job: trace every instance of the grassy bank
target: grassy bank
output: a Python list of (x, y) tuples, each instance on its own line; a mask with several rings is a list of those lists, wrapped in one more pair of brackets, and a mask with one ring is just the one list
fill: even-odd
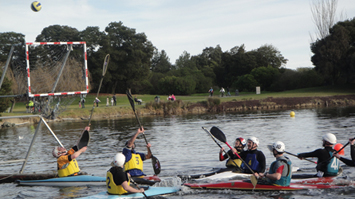
[[(237, 97), (234, 92), (230, 94), (233, 96), (227, 97), (220, 97), (220, 93), (217, 91), (214, 93), (213, 98), (218, 98), (221, 103), (231, 101), (240, 101), (261, 100), (272, 97), (273, 98), (307, 97), (319, 97), (341, 95), (355, 95), (355, 85), (349, 85), (345, 86), (332, 86), (302, 89), (280, 92), (262, 92), (258, 95), (253, 92), (240, 92)], [(95, 107), (94, 114), (94, 118), (101, 117), (132, 115), (133, 113), (126, 95), (124, 94), (116, 94), (117, 100), (117, 106), (111, 106), (106, 107), (106, 97), (112, 98), (112, 94), (100, 94), (99, 98), (101, 101), (99, 107)], [(86, 98), (85, 108), (79, 108), (79, 102), (80, 98), (78, 96), (75, 100), (59, 117), (62, 118), (89, 118), (96, 94), (89, 94)], [(180, 100), (179, 104), (184, 104), (184, 106), (190, 105), (199, 102), (205, 103), (209, 97), (208, 93), (204, 93), (200, 94), (194, 94), (190, 96), (176, 96), (177, 100)], [(151, 104), (157, 95), (133, 95), (133, 96), (143, 100), (143, 105), (136, 105), (136, 108), (143, 113), (150, 111), (145, 108), (145, 104)], [(1, 116), (8, 116), (23, 115), (27, 114), (25, 104), (24, 102), (17, 102), (15, 107), (12, 113), (2, 113)], [(161, 101), (167, 102), (167, 95), (159, 96)]]

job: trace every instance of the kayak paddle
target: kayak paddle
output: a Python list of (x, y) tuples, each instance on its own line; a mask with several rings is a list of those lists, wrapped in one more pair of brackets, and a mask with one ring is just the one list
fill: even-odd
[[(220, 141), (224, 143), (231, 149), (233, 149), (232, 148), (228, 143), (224, 134), (220, 129), (214, 126), (213, 126), (210, 131), (214, 137), (218, 139)], [(257, 179), (256, 176), (254, 176), (255, 173), (244, 160), (240, 157), (238, 153), (233, 153), (236, 155), (237, 155), (248, 168), (252, 173), (253, 174), (250, 179), (252, 184), (253, 184), (254, 187), (254, 189), (257, 183)]]
[[(151, 154), (152, 158), (152, 164), (154, 171), (155, 175), (158, 175), (160, 173), (161, 169), (160, 163), (158, 159), (153, 155), (149, 147), (148, 149)], [(137, 121), (139, 125), (140, 129), (142, 129), (142, 126), (140, 122), (137, 114), (135, 110), (135, 106), (133, 98), (130, 92), (127, 89), (126, 93), (129, 101), (131, 105), (133, 111), (135, 115)], [(148, 142), (144, 133), (143, 131), (143, 136), (146, 143), (147, 145), (148, 143)]]
[(89, 145), (90, 139), (90, 135), (88, 130), (86, 128), (82, 133), (82, 134), (76, 145), (78, 149), (79, 150), (84, 147)]
[[(272, 153), (273, 149), (273, 145), (267, 145), (267, 147)], [(286, 153), (295, 157), (299, 157), (297, 155), (286, 151), (283, 151)], [(304, 160), (317, 164), (317, 162), (310, 160), (305, 158)]]
[[(107, 69), (110, 58), (110, 56), (111, 55), (107, 54), (104, 60), (103, 68), (102, 72), (102, 76), (100, 82), (100, 84), (98, 88), (97, 94), (95, 100), (98, 96), (100, 91), (104, 76), (105, 76)], [(95, 106), (95, 101), (94, 99), (94, 103), (92, 108), (90, 117), (89, 118), (88, 126), (90, 126), (91, 120)]]
[[(206, 133), (207, 132), (209, 135), (220, 148), (221, 148), (223, 147), (219, 144), (211, 133), (211, 132), (206, 129), (207, 128), (202, 127), (203, 131), (204, 129)], [(234, 164), (236, 167), (240, 168), (235, 162), (235, 161), (231, 159)], [(224, 153), (228, 155), (229, 158), (231, 158), (228, 153), (224, 150), (223, 151)]]

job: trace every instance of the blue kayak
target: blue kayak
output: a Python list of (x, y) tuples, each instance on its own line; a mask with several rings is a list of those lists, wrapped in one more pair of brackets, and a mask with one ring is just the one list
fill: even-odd
[[(120, 195), (111, 195), (106, 192), (108, 191), (104, 191), (92, 196), (83, 197), (80, 199), (120, 199), (124, 198), (128, 199), (133, 198), (145, 198), (145, 196), (141, 193), (135, 193)], [(148, 197), (152, 196), (169, 194), (177, 192), (181, 189), (177, 187), (149, 187), (145, 192), (145, 193)]]
[(15, 182), (20, 185), (35, 186), (80, 186), (93, 185), (98, 186), (103, 185), (103, 187), (106, 183), (106, 178), (104, 177), (85, 175), (76, 175), (78, 176), (73, 176), (57, 178), (53, 178), (41, 180), (19, 180)]

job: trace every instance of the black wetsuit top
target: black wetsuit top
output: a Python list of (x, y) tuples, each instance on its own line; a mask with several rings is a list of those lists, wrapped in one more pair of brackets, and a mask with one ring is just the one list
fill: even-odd
[(354, 145), (351, 145), (351, 150), (350, 148), (351, 152), (351, 156), (352, 160), (350, 160), (346, 158), (340, 157), (339, 161), (340, 160), (344, 163), (349, 166), (355, 166), (355, 149)]
[(321, 171), (325, 173), (327, 172), (327, 168), (329, 161), (326, 161), (331, 157), (329, 152), (335, 152), (333, 148), (328, 146), (322, 149), (318, 149), (312, 152), (304, 153), (302, 153), (298, 154), (298, 157), (304, 157), (302, 158), (312, 157), (316, 157), (318, 158), (317, 167), (317, 171)]

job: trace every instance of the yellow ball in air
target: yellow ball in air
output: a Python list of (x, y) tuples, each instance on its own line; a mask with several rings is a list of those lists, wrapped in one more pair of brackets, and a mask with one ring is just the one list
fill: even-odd
[(295, 117), (295, 112), (293, 111), (290, 112), (290, 117)]

